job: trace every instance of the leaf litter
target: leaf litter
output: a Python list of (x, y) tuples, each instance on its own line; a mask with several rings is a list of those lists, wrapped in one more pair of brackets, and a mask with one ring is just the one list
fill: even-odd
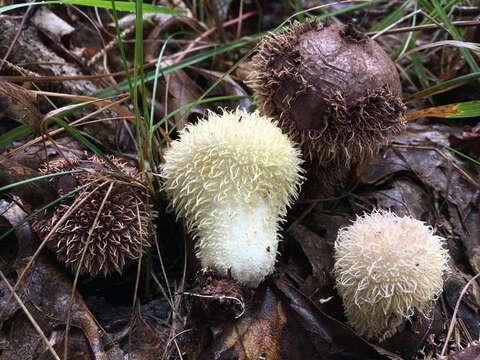
[[(183, 66), (156, 81), (156, 99), (151, 100), (152, 84), (140, 89), (148, 101), (155, 101), (155, 119), (165, 121), (153, 135), (154, 149), (141, 149), (135, 127), (132, 96), (122, 98), (121, 83), (126, 79), (112, 12), (85, 7), (40, 7), (22, 28), (19, 20), (24, 10), (0, 17), (0, 57), (7, 55), (0, 76), (16, 76), (0, 83), (1, 149), (0, 188), (38, 175), (44, 161), (72, 157), (88, 158), (94, 144), (102, 153), (119, 155), (146, 173), (145, 188), (152, 193), (157, 214), (151, 250), (142, 257), (141, 267), (131, 266), (107, 279), (80, 277), (72, 300), (73, 275), (47, 250), (32, 258), (43, 239), (29, 229), (30, 213), (57, 200), (59, 193), (46, 178), (1, 191), (0, 228), (4, 233), (0, 255), (0, 359), (40, 359), (63, 358), (65, 343), (65, 325), (71, 302), (71, 324), (68, 336), (68, 359), (349, 359), (428, 358), (473, 359), (479, 354), (480, 314), (480, 290), (472, 277), (480, 271), (480, 203), (478, 110), (473, 102), (465, 119), (452, 119), (459, 104), (478, 99), (478, 89), (463, 81), (468, 65), (456, 47), (418, 48), (414, 50), (426, 55), (422, 64), (438, 82), (449, 81), (448, 86), (423, 100), (408, 95), (419, 91), (409, 63), (414, 54), (405, 52), (396, 64), (403, 69), (404, 98), (416, 99), (407, 104), (417, 118), (378, 155), (354, 168), (342, 191), (336, 194), (306, 191), (289, 214), (274, 275), (254, 290), (243, 289), (232, 280), (202, 272), (193, 254), (193, 242), (168, 211), (156, 177), (168, 137), (175, 138), (178, 130), (201, 117), (205, 110), (222, 106), (250, 108), (252, 103), (244, 83), (249, 72), (248, 63), (226, 74), (232, 64), (257, 44), (247, 37), (261, 30), (270, 30), (296, 11), (275, 3), (231, 1), (203, 8), (187, 6), (183, 1), (165, 1), (160, 4), (187, 9), (182, 16), (159, 14), (144, 16), (146, 69), (156, 63), (159, 52), (169, 36), (162, 67), (173, 66), (243, 35), (248, 45)], [(452, 269), (446, 278), (444, 290), (428, 317), (414, 316), (392, 339), (376, 344), (360, 338), (349, 326), (334, 286), (333, 267), (333, 247), (338, 231), (360, 215), (377, 207), (387, 208), (399, 215), (410, 215), (431, 225), (447, 239)], [(366, 32), (399, 4), (395, 2), (354, 9), (338, 16), (343, 23), (354, 22)], [(121, 37), (127, 53), (129, 72), (134, 70), (135, 15), (120, 13)], [(55, 96), (51, 93), (92, 97), (101, 89), (116, 89), (122, 104), (111, 99), (78, 110), (71, 99)], [(448, 39), (440, 27), (413, 33), (419, 47), (432, 42), (432, 33), (442, 42)], [(378, 39), (387, 52), (408, 35), (395, 35), (395, 26)], [(69, 123), (82, 119), (72, 131), (42, 120), (45, 114), (62, 117)], [(31, 128), (33, 134), (11, 140), (18, 125)], [(478, 31), (468, 28), (463, 41), (470, 43), (478, 42)], [(195, 103), (213, 83), (212, 102)], [(346, 12), (351, 4), (336, 4), (327, 11)], [(440, 113), (446, 120), (423, 117)], [(65, 75), (66, 81), (47, 81)], [(139, 149), (150, 156), (143, 161)], [(44, 82), (30, 80), (42, 75)]]

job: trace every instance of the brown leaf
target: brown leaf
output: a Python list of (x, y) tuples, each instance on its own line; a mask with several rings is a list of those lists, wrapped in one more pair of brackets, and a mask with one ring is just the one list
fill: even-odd
[(478, 360), (480, 357), (480, 345), (478, 341), (471, 343), (468, 347), (462, 350), (448, 356), (447, 359), (450, 360)]
[[(31, 182), (16, 186), (9, 190), (21, 198), (26, 203), (37, 209), (58, 198), (57, 192), (49, 183), (47, 179), (42, 179), (40, 180)], [(22, 165), (12, 160), (7, 159), (0, 155), (0, 186), (4, 186), (41, 175), (39, 173), (28, 167)]]
[[(423, 194), (408, 195), (403, 190), (403, 199), (399, 199), (398, 208), (402, 208), (401, 202), (405, 202), (406, 196), (410, 198), (409, 202), (417, 201), (430, 202), (427, 208), (432, 210), (430, 214), (424, 215), (422, 219), (430, 221), (430, 225), (442, 227), (449, 242), (450, 251), (457, 263), (462, 263), (463, 249), (459, 249), (459, 241), (463, 244), (471, 265), (476, 272), (480, 271), (480, 209), (478, 205), (480, 201), (480, 183), (477, 176), (471, 174), (468, 162), (444, 150), (444, 146), (449, 144), (448, 138), (452, 130), (444, 126), (426, 126), (418, 124), (411, 124), (410, 130), (402, 136), (396, 138), (396, 145), (386, 150), (384, 154), (377, 156), (366, 166), (360, 180), (365, 184), (389, 184), (392, 178), (401, 176), (410, 178), (421, 185), (430, 195), (427, 200)], [(420, 209), (417, 205), (409, 204), (412, 215), (422, 215), (426, 208)], [(446, 219), (441, 218), (435, 209), (442, 209), (441, 213)], [(407, 185), (406, 192), (411, 191), (411, 186)]]
[[(35, 319), (47, 338), (57, 331), (61, 331), (60, 335), (52, 338), (63, 342), (64, 327), (57, 326), (65, 324), (71, 296), (72, 282), (62, 270), (50, 262), (50, 258), (41, 254), (30, 269), (16, 292), (25, 304), (30, 315)], [(73, 302), (71, 324), (80, 329), (83, 335), (87, 340), (90, 353), (98, 360), (104, 360), (106, 355), (103, 349), (103, 342), (101, 338), (101, 332), (95, 320), (88, 309), (82, 297), (77, 291)], [(15, 316), (24, 319), (25, 314), (19, 310), (19, 306), (12, 297), (7, 284), (3, 280), (0, 284), (0, 323), (3, 324), (7, 320), (15, 322)], [(13, 327), (8, 341), (12, 344), (16, 344), (27, 351), (22, 359), (32, 358), (37, 351), (38, 346), (41, 342), (40, 336), (34, 332), (30, 323), (19, 324), (23, 332), (31, 328), (31, 336), (20, 337)], [(33, 236), (27, 226), (27, 232), (21, 228), (16, 231), (20, 251), (19, 256), (35, 249)], [(27, 262), (28, 258), (17, 261), (16, 274), (20, 274), (23, 270), (22, 264)], [(13, 225), (22, 220), (17, 217), (9, 217), (9, 222)], [(10, 284), (15, 284), (15, 278), (13, 272), (8, 278)], [(61, 353), (62, 347), (60, 343), (51, 344), (58, 347), (57, 352)], [(41, 353), (47, 350), (41, 346)], [(18, 212), (22, 212), (17, 206)]]
[(139, 307), (136, 307), (135, 315), (130, 325), (131, 337), (131, 346), (128, 352), (128, 358), (134, 360), (156, 360), (162, 357), (166, 343), (166, 334), (162, 334), (146, 323), (142, 317)]
[[(178, 70), (165, 75), (166, 83), (166, 87), (170, 95), (169, 101), (168, 112), (171, 112), (181, 107), (192, 103), (198, 99), (202, 94), (201, 90), (195, 82), (182, 70)], [(185, 122), (190, 114), (191, 113), (195, 113), (202, 114), (201, 106), (198, 106), (191, 109), (186, 108), (184, 111), (180, 111), (178, 114), (174, 115), (177, 129), (180, 130), (185, 126)], [(160, 99), (163, 95), (163, 92), (159, 92)]]
[(324, 313), (306, 297), (284, 279), (280, 278), (274, 282), (281, 294), (282, 303), (286, 305), (289, 310), (289, 324), (291, 319), (297, 320), (302, 326), (302, 333), (297, 333), (297, 337), (309, 337), (316, 349), (316, 358), (327, 359), (386, 359), (381, 355), (367, 342), (357, 335), (346, 325)]
[(245, 314), (240, 320), (227, 324), (221, 336), (215, 340), (213, 344), (205, 350), (199, 358), (203, 360), (218, 359), (230, 359), (234, 358), (239, 360), (258, 359), (297, 359), (303, 358), (315, 359), (315, 348), (304, 338), (291, 331), (299, 325), (288, 321), (284, 308), (274, 293), (270, 288), (259, 289), (252, 309)]
[(306, 227), (300, 224), (298, 224), (289, 229), (289, 235), (293, 237), (300, 245), (305, 255), (308, 259), (312, 268), (313, 276), (321, 283), (317, 285), (320, 287), (328, 283), (328, 275), (333, 268), (333, 243), (330, 243), (325, 239), (312, 232)]
[[(471, 286), (462, 298), (457, 315), (457, 319), (461, 319), (472, 338), (478, 338), (480, 331), (480, 289), (477, 283), (473, 282)], [(443, 296), (451, 314), (453, 312), (459, 297), (462, 291), (471, 277), (467, 276), (454, 267), (445, 283), (444, 288)], [(465, 327), (460, 327), (461, 329)]]
[(248, 306), (244, 316), (235, 322), (225, 324), (224, 330), (202, 354), (198, 359), (237, 359), (241, 360), (254, 359), (277, 359), (281, 360), (298, 359), (385, 359), (366, 342), (354, 334), (348, 327), (324, 314), (305, 297), (283, 280), (276, 280), (273, 285), (264, 285), (257, 289), (253, 302)]
[(35, 96), (28, 90), (22, 87), (6, 81), (0, 81), (0, 117), (5, 116), (11, 119), (19, 122), (35, 130), (36, 133), (39, 134), (41, 120), (43, 116), (38, 109)]
[[(19, 22), (12, 21), (10, 17), (0, 17), (0, 57), (3, 57), (18, 34), (20, 34), (8, 59), (11, 64), (23, 64), (22, 68), (32, 71), (40, 75), (53, 76), (72, 76), (83, 75), (79, 66), (66, 62), (64, 58), (60, 57), (44, 45), (34, 28), (30, 27), (22, 29)], [(97, 87), (89, 80), (81, 80), (73, 81), (70, 80), (61, 82), (61, 91), (70, 94), (91, 94), (97, 91)]]
[[(219, 84), (219, 86), (222, 90), (223, 95), (240, 96), (246, 96), (248, 95), (244, 88), (239, 84), (229, 75), (225, 75), (225, 73), (211, 70), (204, 69), (199, 67), (191, 67), (192, 71), (199, 73), (213, 83), (221, 78), (223, 79)], [(248, 99), (243, 99), (241, 100), (235, 101), (236, 106), (247, 109), (251, 106), (252, 102)]]

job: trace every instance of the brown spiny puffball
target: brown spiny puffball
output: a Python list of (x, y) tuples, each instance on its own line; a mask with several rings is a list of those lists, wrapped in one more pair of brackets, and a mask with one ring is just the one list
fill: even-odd
[(396, 333), (399, 327), (415, 314), (424, 314), (429, 312), (433, 300), (439, 296), (443, 288), (443, 277), (448, 268), (449, 251), (444, 248), (445, 240), (434, 233), (432, 228), (420, 221), (408, 216), (401, 217), (387, 211), (377, 210), (357, 218), (353, 224), (340, 230), (335, 243), (335, 257), (334, 272), (337, 290), (343, 301), (345, 312), (349, 322), (360, 335), (373, 340), (383, 341)]
[(272, 33), (261, 42), (258, 52), (251, 61), (252, 71), (247, 82), (254, 91), (255, 100), (260, 112), (277, 120), (282, 130), (301, 146), (310, 175), (315, 175), (326, 188), (339, 186), (352, 166), (375, 154), (391, 137), (404, 129), (405, 125), (404, 115), (405, 107), (401, 99), (401, 86), (399, 76), (394, 64), (382, 48), (375, 42), (349, 25), (330, 24), (309, 20), (303, 23), (297, 22), (277, 33)]
[[(148, 203), (148, 197), (138, 182), (140, 175), (136, 169), (113, 157), (109, 158), (120, 172), (121, 176), (115, 175), (105, 161), (94, 155), (86, 160), (72, 159), (61, 159), (52, 161), (44, 165), (40, 170), (44, 174), (52, 174), (71, 171), (71, 173), (49, 178), (61, 196), (76, 189), (83, 188), (53, 208), (48, 210), (33, 222), (32, 226), (42, 240), (46, 237), (70, 208), (79, 205), (50, 236), (46, 244), (49, 249), (54, 252), (58, 260), (64, 263), (75, 272), (79, 269), (80, 274), (87, 274), (94, 277), (100, 274), (107, 276), (115, 271), (121, 273), (125, 265), (131, 260), (137, 259), (150, 245), (147, 235), (153, 213)], [(83, 262), (80, 261), (86, 246)], [(97, 217), (97, 225), (92, 228)]]

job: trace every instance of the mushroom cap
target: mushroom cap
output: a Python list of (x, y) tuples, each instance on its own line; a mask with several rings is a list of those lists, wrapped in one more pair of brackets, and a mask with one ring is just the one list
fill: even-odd
[(339, 231), (335, 245), (335, 261), (334, 270), (337, 290), (343, 301), (347, 318), (358, 334), (368, 338), (381, 341), (395, 334), (399, 326), (416, 312), (423, 313), (428, 312), (432, 302), (443, 290), (443, 276), (448, 267), (448, 252), (444, 247), (444, 239), (434, 234), (432, 228), (420, 221), (407, 216), (400, 217), (388, 211), (377, 210), (357, 218), (353, 224)]
[(332, 164), (328, 177), (335, 167), (346, 168), (374, 154), (387, 142), (390, 137), (404, 129), (405, 125), (404, 117), (405, 107), (400, 97), (401, 93), (400, 80), (394, 64), (378, 44), (349, 25), (325, 24), (310, 20), (303, 23), (296, 22), (278, 33), (272, 33), (261, 42), (258, 52), (251, 61), (252, 70), (248, 82), (254, 91), (256, 103), (261, 113), (279, 120), (279, 125), (292, 139), (300, 144), (310, 170), (322, 173)]
[[(138, 259), (150, 245), (147, 235), (153, 214), (147, 202), (147, 195), (140, 187), (113, 176), (107, 165), (102, 159), (92, 156), (86, 160), (72, 159), (67, 160), (62, 159), (49, 162), (40, 171), (45, 174), (74, 170), (81, 171), (50, 178), (61, 195), (82, 187), (73, 197), (65, 200), (53, 209), (48, 210), (33, 222), (32, 226), (41, 238), (45, 238), (68, 211), (77, 204), (80, 204), (51, 235), (46, 244), (49, 249), (54, 252), (58, 260), (64, 263), (74, 271), (94, 277), (100, 275), (107, 276), (115, 271), (121, 273), (124, 266), (132, 260)], [(125, 177), (139, 178), (138, 170), (113, 157), (109, 158)], [(86, 247), (83, 262), (80, 260)], [(92, 228), (97, 217), (97, 226)]]
[(161, 174), (164, 180), (164, 189), (178, 218), (183, 218), (188, 229), (198, 238), (197, 255), (204, 267), (211, 267), (223, 274), (230, 274), (240, 282), (254, 285), (273, 271), (278, 240), (278, 224), (286, 214), (287, 207), (297, 197), (302, 179), (300, 152), (285, 134), (268, 117), (238, 109), (232, 112), (224, 110), (222, 114), (209, 112), (206, 118), (183, 129), (178, 140), (173, 142), (165, 154), (165, 161)]

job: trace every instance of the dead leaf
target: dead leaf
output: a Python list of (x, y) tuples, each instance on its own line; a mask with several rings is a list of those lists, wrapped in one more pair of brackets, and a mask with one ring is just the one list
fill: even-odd
[[(19, 185), (17, 185), (8, 190), (19, 196), (25, 203), (30, 205), (34, 208), (39, 208), (58, 198), (58, 195), (56, 191), (49, 183), (47, 179), (42, 179)], [(7, 159), (0, 155), (0, 186), (2, 187), (31, 178), (40, 176), (40, 174), (28, 167), (22, 165), (12, 160)]]
[(478, 360), (480, 357), (480, 345), (478, 341), (474, 341), (476, 342), (471, 343), (468, 347), (462, 350), (455, 353), (451, 354), (447, 357), (447, 360)]
[[(64, 271), (51, 263), (51, 259), (42, 253), (30, 269), (16, 292), (27, 308), (29, 314), (33, 317), (47, 337), (51, 336), (53, 331), (61, 331), (60, 336), (54, 336), (55, 340), (59, 341), (63, 340), (64, 328), (70, 301), (72, 283)], [(17, 323), (14, 317), (19, 316), (23, 318), (25, 314), (21, 310), (17, 302), (11, 297), (11, 293), (6, 283), (3, 280), (0, 284), (0, 324), (10, 321), (18, 325), (23, 333), (30, 329), (31, 336), (19, 336), (16, 327), (10, 327), (11, 332), (7, 336), (9, 343), (25, 350), (22, 359), (36, 358), (47, 350), (44, 346), (38, 348), (42, 338), (34, 331), (28, 320)], [(71, 320), (73, 325), (81, 330), (88, 342), (90, 352), (96, 360), (105, 360), (106, 356), (103, 346), (100, 329), (86, 306), (82, 297), (77, 291), (73, 303)], [(29, 228), (22, 227), (15, 232), (19, 245), (19, 259), (16, 265), (16, 271), (7, 274), (10, 285), (15, 283), (14, 273), (20, 274), (23, 269), (22, 264), (27, 262), (28, 258), (23, 260), (21, 256), (35, 249), (34, 237)], [(12, 226), (22, 219), (17, 214), (25, 215), (17, 205), (11, 205), (17, 209), (8, 219)], [(63, 348), (62, 344), (53, 342), (52, 346), (57, 346), (59, 356)]]
[[(71, 76), (82, 75), (81, 69), (77, 66), (67, 62), (44, 45), (34, 28), (30, 27), (23, 29), (20, 28), (20, 24), (7, 17), (0, 17), (0, 32), (2, 35), (0, 38), (0, 56), (2, 58), (18, 33), (20, 34), (7, 61), (11, 63), (22, 66), (22, 68), (32, 71), (41, 75), (54, 76)], [(92, 94), (98, 90), (96, 86), (89, 80), (78, 80), (76, 81), (63, 81), (61, 84), (62, 92), (70, 94)]]
[(309, 337), (314, 344), (316, 349), (316, 358), (323, 359), (386, 359), (381, 355), (367, 342), (357, 335), (346, 325), (331, 317), (324, 313), (306, 297), (284, 279), (280, 278), (273, 282), (280, 292), (282, 301), (289, 310), (292, 315), (289, 319), (295, 318), (302, 326), (303, 333), (297, 334), (297, 336)]
[(144, 321), (139, 307), (137, 306), (134, 317), (131, 323), (131, 347), (128, 352), (128, 359), (137, 360), (159, 360), (165, 350), (167, 334), (163, 334), (153, 328)]
[[(191, 67), (192, 70), (200, 74), (212, 82), (218, 81), (220, 78), (222, 79), (218, 86), (222, 89), (222, 94), (226, 96), (248, 96), (247, 92), (245, 91), (243, 87), (234, 80), (231, 76), (224, 73), (212, 70), (209, 70), (198, 67)], [(252, 104), (251, 100), (247, 98), (235, 101), (236, 106), (245, 109), (249, 109)]]
[[(480, 289), (477, 283), (475, 281), (462, 298), (460, 306), (457, 315), (457, 319), (460, 319), (464, 324), (472, 339), (477, 339), (480, 333)], [(443, 297), (452, 314), (454, 310), (459, 297), (462, 291), (471, 277), (464, 274), (459, 270), (454, 267), (445, 283), (444, 288)]]
[(318, 287), (322, 287), (328, 285), (334, 285), (328, 280), (329, 274), (333, 268), (333, 243), (326, 240), (310, 230), (306, 227), (300, 224), (299, 224), (289, 229), (289, 235), (301, 246), (304, 253), (308, 259), (312, 268), (312, 273), (318, 282)]
[(277, 359), (281, 360), (296, 359), (384, 359), (377, 351), (346, 326), (323, 313), (293, 287), (284, 280), (278, 279), (272, 284), (266, 284), (257, 289), (253, 301), (248, 305), (244, 316), (234, 322), (226, 323), (221, 333), (205, 351), (197, 358), (202, 360), (211, 359), (236, 359), (240, 360), (255, 359)]
[[(444, 126), (428, 126), (417, 124), (411, 124), (409, 131), (395, 140), (396, 144), (372, 160), (365, 168), (361, 177), (361, 181), (368, 184), (387, 183), (394, 177), (407, 176), (419, 183), (426, 189), (430, 196), (430, 209), (439, 209), (445, 219), (439, 218), (438, 211), (424, 216), (424, 220), (429, 220), (432, 226), (438, 225), (443, 227), (448, 234), (450, 252), (458, 247), (458, 240), (462, 243), (471, 265), (476, 271), (480, 271), (480, 184), (476, 176), (471, 173), (468, 161), (464, 160), (445, 150), (451, 130)], [(398, 205), (406, 199), (398, 199)], [(463, 251), (459, 251), (457, 256), (462, 256)], [(423, 210), (412, 210), (417, 214)], [(447, 229), (451, 224), (451, 232)]]
[(35, 133), (39, 135), (41, 120), (43, 116), (39, 110), (36, 101), (36, 97), (28, 90), (22, 87), (6, 81), (0, 81), (0, 118), (5, 116), (11, 119), (19, 122), (34, 129)]
[[(167, 109), (169, 113), (184, 106), (191, 104), (197, 100), (202, 94), (202, 92), (198, 85), (182, 70), (177, 70), (177, 71), (169, 73), (165, 76), (166, 83), (165, 85), (170, 95)], [(189, 115), (193, 113), (196, 113), (200, 115), (203, 113), (202, 106), (201, 105), (191, 108), (186, 107), (185, 111), (180, 111), (178, 114), (174, 115), (177, 130), (180, 130), (184, 127)], [(162, 99), (164, 92), (159, 92), (159, 99)], [(172, 63), (170, 60), (166, 63)]]

